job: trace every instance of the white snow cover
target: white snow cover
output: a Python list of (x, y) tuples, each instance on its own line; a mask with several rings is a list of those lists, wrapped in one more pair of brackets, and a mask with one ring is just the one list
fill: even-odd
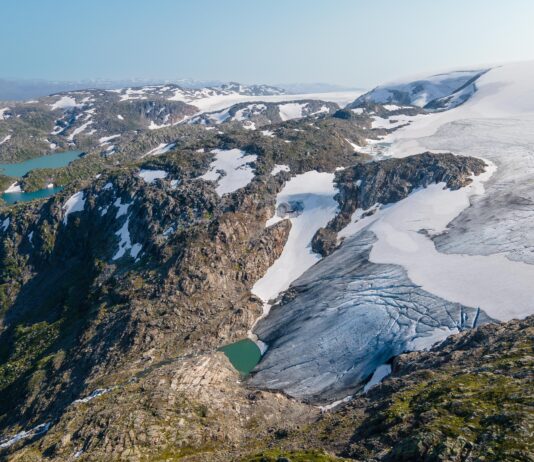
[[(205, 180), (217, 182), (216, 191), (219, 196), (233, 192), (248, 185), (254, 177), (254, 172), (249, 164), (257, 159), (257, 155), (247, 155), (244, 151), (237, 149), (225, 150), (217, 149), (210, 152), (215, 153), (215, 158), (211, 163), (208, 172), (198, 178)], [(224, 175), (220, 174), (223, 170)]]
[(121, 137), (121, 134), (116, 134), (114, 135), (106, 136), (99, 138), (99, 144), (104, 145), (102, 144), (106, 144), (110, 141), (119, 137)]
[[(444, 183), (431, 185), (413, 193), (405, 199), (370, 216), (351, 226), (351, 234), (370, 224), (369, 228), (378, 238), (370, 253), (370, 261), (377, 263), (396, 264), (405, 268), (410, 279), (425, 290), (447, 300), (482, 309), (491, 317), (503, 320), (526, 316), (532, 312), (532, 300), (534, 296), (534, 266), (518, 261), (511, 261), (501, 254), (485, 255), (464, 255), (439, 253), (430, 238), (418, 231), (425, 228), (431, 236), (443, 232), (451, 221), (470, 205), (470, 196), (484, 194), (484, 183), (495, 171), (495, 166), (490, 165), (486, 172), (474, 178), (472, 184), (455, 191), (447, 190)], [(436, 333), (437, 337), (431, 344), (444, 337)]]
[(351, 141), (347, 138), (345, 138), (345, 141), (356, 151), (360, 150), (362, 148), (359, 145)]
[(7, 448), (11, 446), (19, 441), (30, 437), (34, 437), (42, 434), (47, 432), (51, 424), (49, 423), (44, 423), (37, 426), (31, 429), (26, 431), (22, 431), (11, 437), (6, 438), (0, 441), (0, 448), (2, 449)]
[(75, 99), (69, 96), (62, 96), (60, 99), (51, 105), (50, 105), (52, 110), (59, 109), (66, 109), (78, 106)]
[(132, 203), (122, 203), (121, 198), (117, 198), (113, 204), (118, 209), (116, 213), (116, 218), (118, 218), (123, 215), (126, 215), (128, 209)]
[(298, 103), (286, 103), (288, 104), (279, 105), (279, 114), (282, 121), (285, 121), (293, 119), (302, 118), (303, 116), (303, 109), (306, 104)]
[(123, 116), (119, 114), (118, 116), (117, 114), (117, 118), (120, 120), (124, 120), (124, 117)]
[(9, 134), (7, 135), (0, 141), (0, 145), (4, 144), (5, 143), (11, 139), (12, 135)]
[(83, 191), (79, 191), (71, 196), (65, 203), (63, 206), (64, 213), (63, 222), (66, 225), (68, 221), (68, 215), (74, 212), (83, 211), (85, 204), (85, 200)]
[(477, 70), (469, 70), (455, 71), (437, 74), (428, 77), (424, 77), (417, 80), (411, 78), (409, 81), (395, 82), (379, 86), (372, 90), (369, 94), (364, 97), (365, 100), (380, 103), (389, 103), (395, 100), (396, 97), (395, 92), (401, 92), (411, 100), (407, 103), (417, 106), (422, 107), (434, 99), (446, 96), (450, 94), (464, 85), (472, 78), (484, 70), (480, 69)]
[[(333, 199), (337, 191), (334, 185), (334, 174), (311, 171), (292, 177), (277, 196), (276, 208), (279, 204), (291, 201), (301, 201), (304, 209), (300, 215), (289, 218), (292, 225), (288, 238), (281, 255), (267, 271), (263, 277), (254, 284), (252, 292), (264, 302), (264, 317), (270, 309), (269, 301), (276, 298), (280, 293), (288, 288), (290, 284), (310, 267), (321, 259), (320, 255), (313, 252), (311, 248), (311, 241), (313, 236), (318, 229), (325, 226), (335, 215), (339, 204)], [(275, 216), (267, 221), (266, 226), (270, 226), (284, 219), (275, 215)]]
[[(463, 203), (465, 208), (469, 206), (467, 199), (457, 200), (466, 191), (443, 191), (436, 185), (413, 195), (380, 215), (386, 217), (378, 228), (380, 238), (370, 255), (373, 261), (400, 264), (407, 269), (410, 279), (428, 291), (447, 299), (483, 309), (491, 316), (502, 320), (526, 316), (534, 312), (531, 301), (534, 297), (532, 254), (532, 239), (526, 231), (534, 219), (532, 209), (518, 208), (512, 205), (497, 212), (499, 217), (490, 217), (484, 222), (470, 222), (469, 229), (477, 235), (462, 245), (461, 236), (455, 238), (458, 246), (470, 254), (438, 253), (430, 240), (414, 233), (415, 223), (410, 227), (410, 219), (421, 220), (416, 226), (420, 228), (436, 228), (437, 212), (429, 210), (443, 206), (449, 221), (463, 210), (459, 207), (453, 212), (453, 208)], [(534, 62), (521, 62), (494, 67), (476, 81), (477, 91), (462, 105), (447, 111), (414, 117), (409, 126), (403, 127), (385, 137), (385, 154), (401, 157), (429, 150), (438, 151), (451, 151), (456, 154), (482, 156), (490, 159), (499, 167), (485, 186), (489, 191), (485, 196), (494, 208), (520, 187), (523, 200), (531, 200), (532, 193), (528, 186), (534, 175), (532, 143), (534, 136)], [(445, 335), (436, 331), (436, 337)]]
[(3, 192), (8, 193), (12, 193), (21, 192), (22, 190), (20, 185), (16, 182), (14, 182)]
[(148, 127), (149, 130), (155, 130), (171, 126), (170, 124), (163, 124), (159, 125), (155, 123), (152, 119)]
[(280, 172), (285, 171), (283, 172), (288, 172), (290, 171), (290, 167), (287, 165), (282, 165), (276, 164), (270, 174), (274, 176)]
[(165, 143), (161, 143), (155, 148), (149, 151), (142, 156), (143, 157), (150, 156), (154, 156), (163, 154), (173, 149), (176, 145), (176, 143), (168, 143), (170, 144)]
[(181, 90), (177, 90), (176, 95), (167, 99), (175, 101), (182, 101), (193, 105), (199, 108), (199, 113), (220, 111), (229, 107), (237, 103), (248, 102), (269, 102), (273, 103), (299, 100), (312, 99), (336, 103), (342, 107), (352, 102), (364, 92), (353, 90), (349, 91), (318, 93), (294, 94), (288, 94), (261, 96), (250, 96), (237, 94), (217, 95), (209, 93), (208, 89), (203, 89), (204, 95), (196, 99), (185, 96)]
[(89, 121), (86, 122), (79, 127), (74, 130), (67, 138), (68, 140), (72, 141), (74, 138), (76, 136), (84, 131), (87, 127), (93, 123), (90, 119)]
[(391, 374), (391, 365), (385, 364), (378, 367), (373, 374), (371, 378), (364, 387), (363, 392), (364, 393), (368, 392), (372, 388), (376, 386), (381, 383), (384, 378)]
[(142, 249), (142, 245), (138, 243), (132, 245), (131, 238), (129, 231), (129, 218), (128, 216), (122, 227), (115, 233), (120, 239), (117, 251), (111, 259), (116, 260), (124, 256), (127, 251), (129, 251), (132, 258), (136, 258)]
[(6, 231), (9, 226), (10, 222), (10, 217), (8, 217), (3, 220), (1, 225), (0, 226), (4, 232)]
[(4, 115), (10, 108), (8, 107), (3, 107), (5, 108), (0, 108), (0, 120), (6, 120), (4, 119), (9, 118)]
[(72, 403), (74, 404), (81, 403), (85, 403), (89, 402), (98, 397), (111, 391), (110, 387), (109, 389), (96, 389), (87, 396), (83, 398), (77, 399)]
[(269, 130), (262, 130), (260, 133), (265, 136), (273, 138), (275, 137), (274, 132)]
[(167, 177), (168, 174), (169, 173), (163, 170), (155, 170), (141, 169), (138, 174), (143, 180), (149, 184), (153, 183), (156, 179), (163, 179)]

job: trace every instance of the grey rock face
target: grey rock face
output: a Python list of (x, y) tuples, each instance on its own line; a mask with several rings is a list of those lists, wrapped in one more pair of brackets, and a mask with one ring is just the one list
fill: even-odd
[(374, 233), (364, 230), (349, 239), (336, 251), (311, 268), (295, 282), (279, 304), (273, 307), (269, 315), (258, 323), (255, 332), (261, 340), (268, 344), (269, 348), (249, 381), (250, 385), (266, 389), (281, 390), (297, 398), (318, 402), (331, 402), (358, 391), (378, 366), (387, 362), (390, 358), (407, 350), (410, 343), (432, 336), (435, 329), (460, 330), (491, 321), (484, 313), (476, 309), (449, 302), (422, 290), (411, 282), (403, 268), (395, 265), (382, 265), (369, 262), (368, 257), (375, 238)]

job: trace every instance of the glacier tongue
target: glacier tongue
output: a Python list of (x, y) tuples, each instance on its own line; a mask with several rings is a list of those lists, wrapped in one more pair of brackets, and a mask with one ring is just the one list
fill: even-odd
[(392, 357), (428, 340), (447, 332), (452, 333), (490, 320), (486, 314), (478, 309), (447, 301), (425, 291), (409, 280), (405, 270), (397, 265), (376, 264), (369, 261), (369, 254), (376, 238), (372, 232), (364, 229), (342, 243), (342, 247), (311, 268), (294, 283), (281, 302), (272, 308), (268, 317), (259, 321), (255, 329), (256, 335), (270, 346), (249, 381), (251, 385), (261, 388), (282, 390), (292, 396), (320, 403), (331, 402), (358, 391), (377, 368)]

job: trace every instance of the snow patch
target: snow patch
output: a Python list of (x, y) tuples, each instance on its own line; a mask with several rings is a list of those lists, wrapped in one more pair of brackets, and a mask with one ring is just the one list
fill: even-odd
[(298, 103), (288, 103), (279, 105), (279, 114), (282, 121), (285, 121), (293, 119), (302, 118), (303, 116), (303, 109), (306, 104)]
[(156, 180), (159, 179), (163, 179), (167, 177), (168, 174), (169, 173), (163, 170), (155, 170), (141, 169), (138, 174), (138, 176), (142, 178), (146, 183), (151, 184)]
[(14, 182), (3, 192), (8, 193), (15, 193), (22, 192), (22, 190), (20, 185), (18, 182)]
[[(273, 300), (282, 292), (288, 288), (290, 284), (314, 264), (321, 259), (320, 255), (313, 252), (311, 248), (311, 240), (318, 229), (325, 226), (335, 215), (338, 209), (338, 205), (334, 198), (337, 191), (334, 184), (334, 174), (311, 171), (292, 177), (277, 196), (276, 209), (282, 203), (301, 203), (303, 207), (302, 213), (289, 218), (292, 225), (287, 241), (280, 256), (267, 271), (263, 277), (254, 284), (252, 292), (264, 302), (264, 310), (263, 317), (267, 315), (270, 308), (269, 301)], [(266, 226), (271, 226), (284, 219), (276, 215), (267, 221)]]
[(275, 176), (276, 175), (280, 172), (288, 172), (290, 171), (290, 167), (288, 165), (276, 164), (273, 168), (271, 172), (271, 175)]
[(27, 431), (22, 431), (11, 437), (5, 438), (0, 441), (0, 449), (8, 448), (13, 445), (19, 441), (26, 439), (31, 437), (32, 438), (43, 434), (47, 432), (50, 427), (51, 423), (44, 423), (37, 426)]
[(83, 398), (77, 399), (72, 403), (74, 404), (91, 402), (94, 399), (107, 393), (112, 390), (109, 388), (107, 389), (97, 389), (95, 390), (87, 396)]
[(115, 233), (120, 239), (117, 251), (112, 258), (112, 260), (116, 260), (124, 256), (127, 251), (129, 251), (131, 256), (136, 259), (142, 248), (141, 244), (136, 244), (132, 245), (131, 238), (129, 231), (129, 221), (130, 217), (127, 217), (122, 227)]
[(170, 144), (165, 143), (161, 143), (155, 148), (149, 151), (141, 157), (161, 155), (168, 152), (173, 149), (176, 145), (176, 143), (168, 143)]
[(366, 384), (363, 389), (363, 393), (367, 393), (370, 389), (376, 386), (382, 382), (384, 378), (390, 375), (392, 369), (390, 364), (384, 364), (377, 367), (373, 374), (371, 378)]
[(84, 210), (85, 202), (84, 195), (83, 191), (79, 191), (71, 196), (66, 202), (63, 207), (64, 212), (63, 223), (66, 225), (68, 221), (68, 216), (72, 213)]
[(121, 134), (116, 134), (114, 135), (106, 136), (99, 138), (99, 144), (101, 145), (109, 143), (109, 141), (110, 141), (119, 137), (121, 137)]
[(217, 149), (210, 152), (215, 153), (215, 158), (211, 163), (208, 172), (198, 178), (207, 181), (212, 181), (217, 182), (216, 191), (219, 196), (230, 193), (247, 186), (254, 177), (254, 172), (249, 164), (257, 159), (257, 155), (247, 155), (244, 151), (237, 149), (225, 150)]
[(61, 98), (51, 105), (51, 110), (60, 109), (67, 109), (81, 106), (77, 105), (75, 99), (69, 96), (62, 96)]

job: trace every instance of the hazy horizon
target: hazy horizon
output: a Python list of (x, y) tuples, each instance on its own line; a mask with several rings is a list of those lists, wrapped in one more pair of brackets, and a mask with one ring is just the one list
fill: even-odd
[(23, 11), (18, 1), (3, 0), (4, 19), (0, 33), (1, 78), (9, 80), (40, 80), (62, 82), (101, 80), (176, 81), (182, 79), (268, 84), (323, 83), (353, 88), (370, 88), (380, 83), (407, 75), (431, 73), (443, 70), (478, 66), (493, 63), (534, 59), (534, 34), (529, 26), (534, 15), (534, 4), (526, 0), (513, 0), (505, 4), (491, 5), (481, 0), (436, 2), (413, 0), (400, 3), (389, 0), (375, 4), (361, 1), (341, 0), (326, 3), (319, 0), (305, 0), (257, 2), (201, 0), (197, 2), (158, 0), (149, 3), (138, 0), (93, 1), (85, 4), (56, 0), (44, 2), (28, 0)]

